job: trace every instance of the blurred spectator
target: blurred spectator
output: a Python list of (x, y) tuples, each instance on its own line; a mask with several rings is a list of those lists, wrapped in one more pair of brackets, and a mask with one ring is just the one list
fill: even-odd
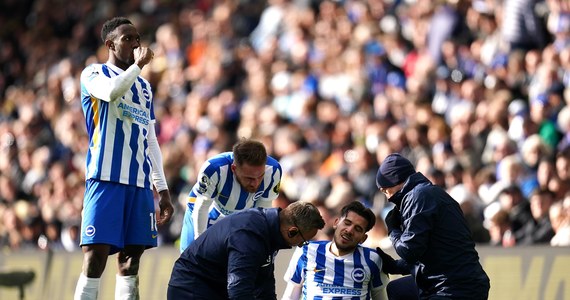
[(556, 51), (560, 52), (570, 46), (570, 12), (563, 9), (557, 5), (552, 5), (557, 1), (546, 1), (549, 5), (550, 13), (548, 14), (547, 25), (547, 31), (553, 35), (553, 39), (552, 44)]
[(489, 230), (483, 226), (483, 213), (481, 204), (474, 194), (473, 194), (462, 184), (453, 187), (449, 192), (450, 196), (459, 203), (465, 217), (468, 226), (471, 232), (473, 241), (477, 243), (485, 244), (489, 242), (490, 238)]
[(555, 168), (557, 176), (559, 180), (552, 188), (552, 191), (556, 193), (556, 198), (559, 199), (565, 196), (570, 190), (570, 147), (566, 147), (566, 148), (557, 153), (555, 164)]
[(514, 246), (515, 242), (513, 234), (512, 234), (510, 217), (508, 212), (501, 209), (494, 214), (489, 220), (489, 225), (488, 223), (490, 238), (490, 243), (492, 246), (509, 247)]
[(543, 93), (536, 96), (536, 98), (531, 100), (530, 113), (531, 120), (538, 125), (538, 133), (550, 148), (554, 149), (557, 145), (560, 140), (560, 134), (556, 127), (555, 121), (551, 119), (551, 114), (553, 113), (553, 109), (552, 105), (548, 100), (548, 94)]
[(516, 241), (517, 244), (525, 237), (527, 224), (533, 224), (534, 222), (529, 201), (523, 196), (519, 187), (515, 185), (510, 185), (503, 189), (499, 194), (498, 201), (486, 207), (484, 212), (487, 228), (489, 228), (489, 221), (498, 211), (503, 210), (509, 214), (510, 224), (510, 230), (512, 235)]
[(538, 0), (506, 0), (502, 2), (502, 13), (501, 17), (502, 23), (501, 30), (503, 38), (508, 44), (510, 50), (520, 49), (524, 50), (537, 49), (543, 48), (547, 43), (547, 38), (545, 35), (545, 30), (541, 16), (537, 14), (537, 5), (544, 1)]
[(426, 171), (426, 176), (433, 184), (441, 187), (445, 189), (446, 188), (445, 177), (445, 173), (442, 171), (434, 167), (431, 167), (427, 173)]
[(552, 204), (549, 211), (549, 217), (555, 234), (550, 241), (550, 245), (555, 246), (570, 246), (570, 196), (567, 196), (563, 201), (559, 201)]
[(549, 211), (554, 201), (554, 194), (552, 191), (545, 189), (536, 189), (530, 197), (530, 204), (533, 221), (524, 224), (523, 229), (523, 236), (516, 243), (520, 245), (532, 245), (550, 243), (550, 241), (555, 234), (554, 230), (551, 223), (549, 215)]
[(537, 131), (536, 126), (531, 126), (535, 124), (530, 121), (528, 114), (528, 109), (526, 101), (519, 99), (515, 99), (509, 103), (508, 107), (509, 119), (508, 136), (517, 143), (518, 146), (520, 147), (527, 137), (531, 135), (532, 133)]
[(563, 136), (557, 146), (557, 150), (562, 150), (567, 147), (570, 147), (570, 106), (566, 106), (561, 109), (561, 110), (558, 115), (557, 124), (560, 130), (563, 134)]
[(521, 178), (519, 182), (522, 191), (525, 197), (529, 197), (533, 190), (539, 187), (539, 183), (537, 177), (537, 175), (540, 159), (550, 157), (550, 149), (538, 134), (534, 134), (525, 139), (520, 151), (523, 165), (523, 170), (521, 170), (522, 175), (518, 177)]

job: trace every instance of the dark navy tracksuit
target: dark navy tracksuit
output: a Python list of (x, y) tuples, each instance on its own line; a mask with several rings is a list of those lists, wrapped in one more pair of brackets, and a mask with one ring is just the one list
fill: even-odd
[(418, 172), (410, 176), (401, 190), (389, 199), (399, 208), (402, 216), (402, 230), (394, 230), (389, 233), (395, 250), (399, 256), (412, 266), (412, 274), (420, 291), (420, 299), (487, 299), (490, 286), (488, 277), (482, 267), (469, 229), (459, 204), (441, 188), (432, 184), (424, 175)]
[(169, 283), (167, 299), (175, 300), (184, 299), (242, 299), (246, 300), (259, 299), (276, 299), (273, 258), (279, 249), (290, 248), (280, 233), (279, 208), (252, 208), (232, 214), (222, 219), (208, 229), (201, 235), (183, 252), (174, 265)]

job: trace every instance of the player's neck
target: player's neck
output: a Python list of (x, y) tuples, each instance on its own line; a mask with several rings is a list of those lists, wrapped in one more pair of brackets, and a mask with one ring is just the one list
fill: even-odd
[(334, 241), (332, 242), (331, 242), (328, 251), (337, 257), (341, 257), (351, 253), (354, 252), (354, 248), (350, 249), (339, 249)]
[(113, 65), (123, 70), (123, 71), (129, 68), (131, 66), (117, 59), (115, 59), (112, 57), (110, 57), (107, 61), (106, 63), (109, 64)]

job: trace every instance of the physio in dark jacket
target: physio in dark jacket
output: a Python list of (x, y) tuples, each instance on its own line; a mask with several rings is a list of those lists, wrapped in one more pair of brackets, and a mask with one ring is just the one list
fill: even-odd
[(210, 300), (223, 299), (276, 299), (274, 272), (274, 258), (278, 250), (303, 245), (307, 240), (315, 236), (318, 230), (324, 228), (324, 222), (317, 208), (310, 203), (294, 202), (284, 209), (272, 208), (254, 208), (238, 212), (225, 217), (209, 228), (201, 235), (185, 250), (174, 264), (167, 292), (167, 299), (206, 299)]
[[(389, 154), (382, 163), (377, 174), (377, 184), (380, 189), (395, 206), (388, 214), (385, 219), (393, 246), (396, 252), (409, 266), (418, 288), (419, 288), (419, 299), (487, 299), (490, 286), (489, 279), (482, 267), (469, 229), (459, 204), (440, 187), (434, 185), (421, 173), (417, 172), (409, 160), (398, 154)], [(390, 289), (390, 284), (387, 291), (390, 299), (398, 299), (393, 290), (413, 290), (398, 288)]]

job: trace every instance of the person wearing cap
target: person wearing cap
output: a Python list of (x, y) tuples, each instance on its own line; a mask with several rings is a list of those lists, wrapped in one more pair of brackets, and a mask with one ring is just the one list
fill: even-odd
[[(387, 215), (385, 220), (395, 252), (411, 267), (411, 273), (418, 287), (420, 299), (487, 299), (490, 286), (489, 279), (479, 262), (479, 258), (466, 221), (459, 205), (444, 189), (431, 183), (422, 173), (418, 172), (409, 160), (396, 152), (387, 156), (381, 164), (377, 173), (377, 186), (395, 206)], [(389, 299), (400, 299), (398, 292), (412, 290), (410, 277), (403, 277), (392, 282), (386, 287)]]

